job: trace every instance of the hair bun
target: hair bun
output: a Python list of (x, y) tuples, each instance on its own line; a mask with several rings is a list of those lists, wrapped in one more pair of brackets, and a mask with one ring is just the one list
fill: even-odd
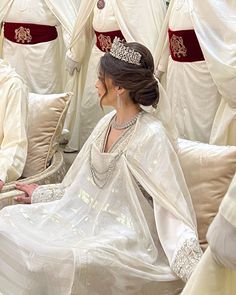
[(152, 81), (151, 81), (145, 85), (140, 89), (135, 92), (131, 93), (131, 96), (134, 102), (146, 106), (151, 106), (156, 107), (158, 103), (159, 99), (159, 90), (157, 81), (153, 77)]

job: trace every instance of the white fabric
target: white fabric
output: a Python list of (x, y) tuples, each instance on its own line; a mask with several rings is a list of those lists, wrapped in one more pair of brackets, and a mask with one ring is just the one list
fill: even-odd
[(236, 243), (236, 175), (235, 175), (227, 192), (221, 204), (218, 215), (216, 216), (209, 229), (207, 236), (210, 246), (204, 254), (202, 259), (196, 268), (195, 272), (193, 273), (184, 290), (182, 295), (199, 295), (197, 294), (206, 295), (212, 294), (217, 295), (232, 295), (236, 293), (236, 257), (235, 253)]
[(58, 34), (58, 38), (52, 41), (29, 45), (17, 44), (8, 40), (5, 37), (3, 40), (2, 57), (10, 63), (23, 78), (24, 78), (32, 92), (45, 94), (63, 92), (64, 90), (66, 76), (63, 62), (65, 51), (68, 47), (77, 13), (77, 7), (73, 0), (66, 1), (34, 0), (8, 0), (9, 9), (0, 8), (0, 21), (38, 24), (45, 25), (56, 26)]
[[(236, 4), (234, 0), (217, 1), (217, 3), (213, 0), (202, 1), (192, 0), (193, 6), (192, 15), (194, 26), (210, 72), (219, 92), (222, 96), (220, 105), (217, 111), (212, 130), (210, 141), (211, 144), (228, 145), (226, 144), (236, 145), (236, 93), (235, 89), (236, 81)], [(211, 17), (209, 17), (209, 11), (211, 11)]]
[[(209, 70), (209, 66), (206, 61), (190, 62), (178, 62), (173, 60), (170, 55), (167, 36), (167, 27), (166, 25), (165, 31), (166, 35), (162, 42), (165, 43), (165, 48), (159, 61), (159, 66), (158, 68), (161, 72), (167, 70), (166, 85), (167, 94), (171, 101), (172, 111), (180, 137), (198, 141), (209, 143), (213, 123), (217, 109), (219, 105), (221, 97), (217, 86)], [(192, 7), (191, 0), (176, 0), (171, 3), (169, 15), (167, 17), (167, 25), (171, 30), (182, 30), (195, 29), (195, 24), (192, 18)], [(159, 43), (160, 47), (164, 45)]]
[[(107, 31), (120, 29), (125, 38), (128, 42), (133, 41), (140, 42), (149, 48), (153, 54), (155, 48), (165, 13), (165, 4), (163, 0), (134, 1), (134, 0), (123, 1), (117, 0), (105, 1), (105, 5), (104, 9), (100, 10), (96, 7), (97, 0), (84, 0), (81, 4), (70, 48), (68, 54), (71, 59), (80, 63), (82, 67), (79, 74), (75, 71), (69, 86), (74, 85), (73, 91), (76, 95), (77, 100), (71, 105), (67, 119), (66, 128), (70, 130), (71, 134), (71, 139), (69, 143), (69, 147), (75, 149), (81, 148), (83, 144), (95, 126), (98, 121), (104, 114), (99, 107), (97, 95), (94, 86), (96, 79), (96, 71), (100, 57), (104, 53), (93, 47), (94, 39), (93, 24), (96, 29), (99, 28), (103, 31)], [(140, 17), (143, 23), (140, 26)]]
[(213, 256), (217, 263), (227, 268), (236, 270), (236, 250), (235, 252), (236, 245), (236, 228), (230, 223), (219, 213), (218, 213), (211, 224), (208, 230), (207, 236), (207, 240)]
[(6, 182), (18, 179), (22, 174), (26, 159), (27, 153), (27, 139), (26, 135), (27, 113), (27, 107), (28, 91), (25, 85), (20, 78), (9, 66), (7, 63), (0, 60), (0, 180)]
[[(81, 295), (88, 294), (136, 294), (179, 294), (182, 284), (170, 267), (183, 243), (190, 238), (196, 239), (195, 219), (191, 201), (176, 154), (161, 124), (152, 116), (146, 113), (140, 116), (128, 143), (123, 146), (117, 145), (117, 149), (110, 153), (102, 153), (99, 148), (99, 135), (107, 129), (114, 112), (102, 119), (83, 148), (63, 181), (65, 195), (61, 200), (45, 204), (21, 205), (4, 208), (0, 213), (0, 264), (0, 291), (9, 294), (26, 294), (30, 291), (33, 295), (50, 294), (64, 295), (75, 294)], [(98, 171), (104, 171), (120, 150), (124, 152), (116, 163), (115, 168), (105, 187), (101, 190), (94, 184), (90, 169), (89, 153), (93, 163)], [(137, 181), (153, 199), (154, 210), (147, 202), (138, 186)]]

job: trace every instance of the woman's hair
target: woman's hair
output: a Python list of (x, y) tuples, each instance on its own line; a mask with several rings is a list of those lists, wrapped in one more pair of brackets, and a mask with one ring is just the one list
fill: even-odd
[(132, 64), (118, 59), (114, 57), (109, 53), (106, 53), (100, 60), (99, 75), (106, 88), (105, 80), (105, 76), (111, 78), (115, 86), (119, 86), (129, 91), (129, 94), (134, 103), (141, 104), (145, 106), (151, 106), (156, 107), (159, 99), (159, 92), (158, 85), (157, 81), (154, 76), (154, 63), (152, 55), (150, 51), (144, 46), (135, 42), (130, 43), (124, 43), (125, 46), (136, 51), (140, 53), (141, 55), (140, 65)]

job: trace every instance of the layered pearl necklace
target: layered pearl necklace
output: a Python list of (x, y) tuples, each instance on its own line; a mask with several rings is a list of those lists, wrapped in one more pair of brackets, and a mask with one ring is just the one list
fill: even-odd
[[(116, 168), (116, 165), (123, 153), (123, 150), (119, 150), (119, 151), (110, 162), (106, 168), (102, 171), (100, 171), (94, 166), (92, 158), (92, 144), (91, 146), (89, 156), (89, 164), (92, 177), (93, 181), (98, 188), (103, 189), (106, 185), (110, 179), (113, 173)], [(126, 129), (123, 134), (122, 134), (118, 140), (121, 140), (126, 133), (137, 121), (139, 117), (143, 112), (141, 111), (128, 121), (124, 123), (120, 124), (116, 124), (116, 116), (114, 116), (108, 127), (108, 131), (111, 127), (119, 130)], [(104, 143), (105, 143), (107, 139), (107, 134), (104, 141)]]
[(123, 130), (128, 128), (134, 125), (136, 122), (138, 118), (142, 112), (141, 110), (139, 113), (138, 113), (128, 121), (123, 123), (117, 123), (117, 116), (114, 116), (114, 117), (111, 123), (111, 127), (117, 130)]

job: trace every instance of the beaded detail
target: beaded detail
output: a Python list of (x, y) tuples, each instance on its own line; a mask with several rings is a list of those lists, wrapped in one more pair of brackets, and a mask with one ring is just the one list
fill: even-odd
[(64, 195), (65, 191), (61, 184), (52, 184), (48, 185), (42, 185), (36, 188), (32, 194), (31, 203), (38, 203), (45, 202), (49, 202), (61, 199)]
[(179, 250), (178, 250), (174, 260), (172, 264), (171, 263), (171, 268), (182, 280), (186, 282), (188, 280), (192, 273), (195, 267), (200, 260), (202, 256), (203, 253), (200, 247), (199, 243), (197, 239), (192, 238), (185, 241)]
[(137, 114), (130, 120), (126, 122), (119, 124), (118, 124), (116, 120), (117, 118), (115, 115), (111, 123), (112, 128), (119, 130), (127, 129), (128, 128), (134, 125), (136, 122), (141, 113), (140, 111), (138, 114)]

